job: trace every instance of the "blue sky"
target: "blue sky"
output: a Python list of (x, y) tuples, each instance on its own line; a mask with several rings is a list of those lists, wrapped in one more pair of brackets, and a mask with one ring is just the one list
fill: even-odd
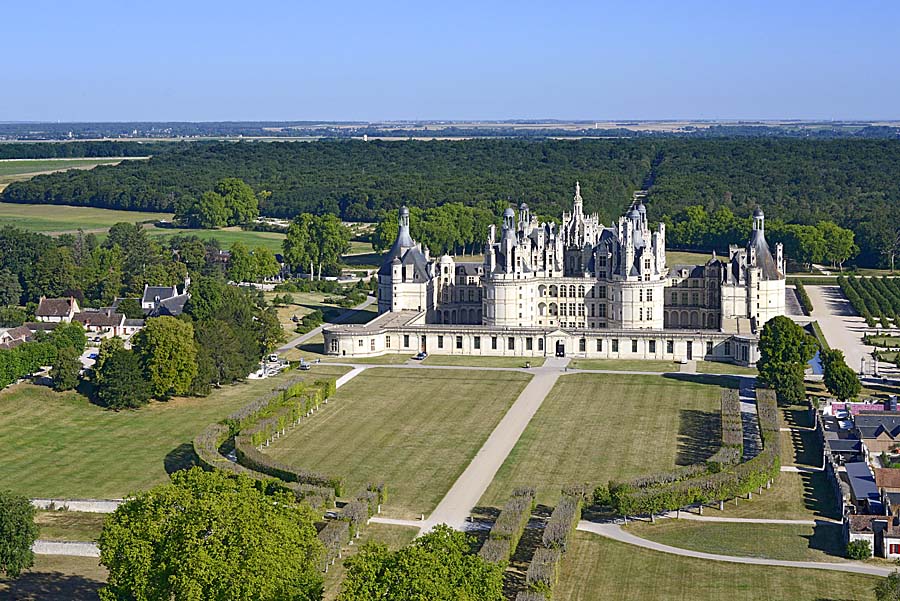
[(0, 121), (19, 120), (348, 120), (558, 118), (562, 119), (777, 118), (844, 119), (900, 119), (900, 3), (893, 1), (770, 1), (516, 2), (263, 1), (42, 2), (4, 1), (0, 34)]

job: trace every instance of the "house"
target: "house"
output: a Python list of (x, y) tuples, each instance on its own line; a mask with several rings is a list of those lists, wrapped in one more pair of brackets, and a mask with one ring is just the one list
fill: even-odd
[(123, 332), (124, 336), (131, 336), (139, 330), (144, 327), (145, 323), (145, 319), (131, 319), (125, 318), (123, 326)]
[(851, 491), (851, 502), (855, 507), (857, 513), (862, 515), (881, 514), (884, 510), (880, 495), (876, 485), (874, 476), (867, 463), (862, 462), (853, 462), (845, 464), (846, 475)]
[(56, 323), (65, 322), (71, 322), (74, 315), (80, 311), (78, 303), (74, 297), (60, 298), (48, 298), (41, 296), (35, 314), (35, 318), (40, 322), (52, 322)]
[(86, 331), (105, 335), (116, 336), (124, 334), (124, 329), (125, 315), (120, 313), (115, 312), (111, 307), (99, 310), (89, 310), (75, 314), (72, 320), (83, 324)]
[(879, 491), (883, 491), (889, 493), (900, 493), (900, 469), (882, 468), (873, 468), (876, 485)]
[(862, 442), (858, 439), (852, 438), (829, 438), (829, 433), (826, 432), (825, 443), (831, 454), (840, 465), (853, 462), (865, 462), (868, 456), (866, 449)]
[(881, 534), (886, 526), (886, 516), (876, 515), (855, 515), (851, 514), (844, 517), (843, 524), (844, 541), (848, 544), (857, 540), (863, 540), (868, 542), (873, 557), (876, 552), (876, 540), (881, 541)]
[(155, 317), (164, 315), (177, 316), (183, 312), (185, 304), (189, 300), (190, 296), (188, 289), (190, 282), (190, 278), (185, 278), (183, 290), (180, 294), (176, 286), (160, 287), (145, 285), (141, 300), (141, 306), (147, 316)]
[(870, 454), (879, 454), (883, 452), (890, 452), (892, 446), (900, 445), (900, 412), (892, 411), (871, 412), (867, 411), (859, 414), (854, 419), (856, 436), (864, 442)]
[(166, 286), (162, 287), (152, 286), (145, 284), (143, 294), (141, 300), (141, 307), (147, 312), (151, 311), (157, 307), (163, 301), (178, 296), (178, 291), (176, 286)]

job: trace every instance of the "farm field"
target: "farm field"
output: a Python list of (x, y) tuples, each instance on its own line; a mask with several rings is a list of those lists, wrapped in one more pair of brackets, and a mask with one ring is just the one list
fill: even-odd
[[(99, 165), (106, 165), (117, 164), (127, 159), (120, 157), (107, 157), (99, 158), (91, 157), (87, 158), (46, 159), (26, 160), (22, 159), (14, 160), (0, 160), (0, 188), (8, 184), (17, 181), (27, 180), (36, 175), (71, 169), (91, 169)], [(126, 160), (141, 160), (140, 158), (130, 157)]]
[(631, 522), (626, 529), (637, 536), (675, 547), (717, 554), (765, 558), (782, 560), (837, 562), (844, 561), (844, 546), (841, 525), (821, 522), (814, 526), (807, 525), (725, 523), (707, 523), (689, 520), (665, 519), (653, 524), (646, 522)]
[[(0, 438), (4, 443), (4, 459), (0, 466), (0, 487), (30, 497), (55, 498), (117, 498), (167, 481), (167, 471), (185, 466), (192, 458), (191, 441), (204, 427), (271, 390), (289, 378), (334, 376), (346, 373), (347, 368), (321, 365), (308, 372), (297, 371), (264, 380), (252, 380), (216, 390), (207, 398), (178, 398), (165, 402), (155, 402), (139, 410), (115, 412), (93, 405), (84, 397), (75, 393), (57, 393), (45, 387), (22, 383), (0, 393)], [(113, 458), (121, 458), (112, 470), (110, 463)]]
[(531, 376), (516, 372), (476, 372), (461, 370), (418, 370), (370, 368), (339, 389), (324, 411), (264, 450), (276, 459), (298, 466), (344, 477), (348, 494), (352, 494), (371, 482), (386, 482), (390, 499), (383, 509), (386, 517), (415, 518), (432, 510), (464, 469), (525, 386)]
[(28, 230), (46, 233), (73, 232), (80, 228), (86, 231), (105, 231), (115, 223), (124, 222), (156, 221), (162, 219), (171, 219), (172, 214), (134, 211), (122, 211), (118, 210), (56, 205), (0, 203), (0, 226), (11, 225)]
[(703, 384), (659, 376), (600, 374), (573, 374), (561, 376), (527, 427), (481, 500), (481, 506), (501, 506), (514, 488), (521, 486), (538, 486), (537, 502), (551, 506), (557, 503), (560, 487), (575, 482), (588, 482), (592, 485), (606, 484), (609, 480), (634, 477), (702, 461), (717, 450), (721, 388), (717, 385)]
[(484, 356), (486, 357), (463, 355), (430, 355), (422, 362), (426, 365), (453, 366), (491, 367), (512, 368), (523, 368), (527, 362), (534, 368), (542, 366), (546, 360), (542, 357), (496, 357)]
[(654, 360), (610, 359), (575, 359), (570, 362), (569, 367), (573, 369), (596, 370), (635, 371), (652, 372), (679, 372), (681, 365), (672, 361)]
[(230, 227), (219, 229), (159, 228), (154, 227), (147, 230), (149, 235), (161, 241), (177, 235), (189, 235), (196, 236), (203, 240), (217, 240), (221, 248), (227, 250), (236, 242), (240, 242), (251, 248), (261, 246), (268, 248), (274, 253), (282, 253), (282, 242), (285, 238), (284, 234), (275, 232), (247, 231), (243, 230), (238, 227)]
[(879, 578), (853, 574), (717, 562), (681, 557), (631, 546), (588, 533), (577, 532), (572, 545), (561, 562), (559, 585), (554, 590), (554, 601), (593, 601), (599, 599), (607, 601), (730, 601), (788, 600), (794, 601), (855, 600), (862, 601), (873, 599), (872, 589)]
[(34, 566), (20, 576), (17, 580), (9, 581), (0, 575), (0, 598), (18, 601), (96, 601), (98, 597), (98, 590), (105, 583), (107, 576), (106, 568), (100, 566), (98, 558), (36, 555)]

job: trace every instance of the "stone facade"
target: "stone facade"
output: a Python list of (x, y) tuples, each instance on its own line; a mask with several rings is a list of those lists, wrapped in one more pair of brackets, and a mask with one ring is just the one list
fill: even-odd
[[(756, 333), (767, 320), (784, 313), (785, 273), (781, 244), (772, 255), (764, 236), (764, 216), (759, 208), (754, 214), (753, 232), (747, 246), (730, 246), (728, 259), (721, 260), (714, 255), (704, 266), (667, 266), (665, 223), (651, 229), (642, 193), (636, 193), (631, 208), (610, 227), (601, 225), (598, 215), (584, 213), (580, 187), (576, 184), (572, 211), (563, 214), (562, 225), (539, 222), (526, 205), (505, 210), (499, 232), (491, 225), (482, 263), (465, 262), (446, 255), (436, 259), (410, 236), (409, 211), (401, 207), (398, 236), (378, 273), (379, 317), (366, 326), (337, 326), (326, 329), (326, 352), (350, 356), (425, 350), (438, 353), (541, 356), (559, 351), (580, 356), (688, 360), (711, 358), (749, 364), (756, 360)], [(416, 340), (410, 345), (397, 346), (402, 339)]]

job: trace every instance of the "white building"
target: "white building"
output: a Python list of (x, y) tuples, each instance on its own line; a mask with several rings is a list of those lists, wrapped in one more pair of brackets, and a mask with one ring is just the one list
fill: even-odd
[(379, 317), (368, 324), (329, 327), (325, 332), (326, 353), (351, 356), (424, 350), (429, 352), (537, 356), (554, 353), (596, 357), (727, 360), (745, 364), (755, 363), (757, 333), (766, 321), (785, 312), (785, 269), (781, 244), (776, 245), (774, 256), (765, 240), (763, 212), (756, 209), (751, 237), (746, 246), (731, 245), (726, 261), (713, 256), (705, 265), (669, 267), (666, 262), (666, 235), (664, 223), (651, 230), (642, 193), (636, 193), (630, 209), (611, 226), (602, 226), (597, 215), (585, 215), (579, 187), (576, 183), (572, 213), (563, 213), (562, 226), (538, 222), (524, 203), (517, 212), (506, 208), (499, 233), (491, 226), (482, 263), (463, 262), (446, 255), (436, 259), (410, 236), (408, 209), (401, 207), (398, 236), (378, 273)]

